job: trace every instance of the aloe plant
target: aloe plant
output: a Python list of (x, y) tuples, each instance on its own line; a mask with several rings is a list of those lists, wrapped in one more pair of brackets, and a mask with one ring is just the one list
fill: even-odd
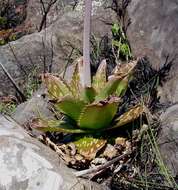
[[(117, 118), (115, 117), (120, 103), (125, 92), (128, 87), (128, 84), (131, 78), (133, 70), (136, 65), (137, 61), (133, 61), (129, 63), (120, 65), (115, 67), (113, 74), (107, 78), (106, 75), (106, 60), (103, 60), (98, 69), (95, 76), (92, 79), (92, 87), (83, 87), (80, 78), (81, 64), (76, 64), (72, 77), (70, 82), (65, 81), (63, 78), (55, 76), (51, 74), (44, 74), (43, 80), (48, 90), (48, 94), (53, 103), (52, 104), (56, 112), (60, 112), (63, 116), (60, 120), (49, 120), (42, 118), (40, 118), (36, 127), (38, 130), (54, 132), (55, 131), (66, 133), (87, 134), (91, 134), (120, 127), (134, 120), (139, 117), (143, 110), (142, 106), (138, 105), (132, 108), (127, 112)], [(91, 136), (88, 140), (86, 137), (82, 140), (75, 144), (79, 147), (77, 144), (83, 142), (86, 146), (91, 140)], [(98, 146), (103, 144), (106, 141), (103, 139), (98, 139)], [(86, 150), (81, 144), (79, 151), (81, 152)], [(87, 150), (82, 154), (87, 156)]]
[[(90, 34), (90, 24), (92, 4), (92, 0), (85, 0), (84, 36), (84, 42), (83, 51), (84, 57), (78, 61), (78, 62), (74, 67), (74, 71), (70, 82), (65, 81), (63, 78), (55, 76), (51, 74), (44, 74), (43, 80), (48, 90), (49, 98), (52, 100), (54, 109), (63, 115), (60, 120), (48, 120), (43, 118), (39, 118), (36, 127), (38, 130), (54, 132), (55, 131), (66, 133), (83, 134), (92, 134), (106, 130), (110, 130), (126, 124), (139, 117), (143, 110), (141, 106), (137, 105), (121, 116), (117, 118), (115, 117), (120, 103), (122, 102), (122, 97), (128, 88), (128, 84), (131, 78), (133, 69), (135, 68), (137, 61), (132, 61), (129, 63), (116, 66), (112, 75), (107, 78), (106, 73), (106, 66), (107, 68), (106, 60), (103, 60), (98, 69), (95, 76), (91, 79), (90, 64), (90, 46), (89, 42)], [(106, 139), (97, 139), (91, 136), (83, 136), (74, 142), (79, 153), (89, 159), (93, 158), (98, 150), (102, 148), (106, 143)]]

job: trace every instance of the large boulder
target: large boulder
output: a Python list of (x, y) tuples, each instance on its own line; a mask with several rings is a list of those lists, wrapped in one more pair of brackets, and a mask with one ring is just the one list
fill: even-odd
[(128, 8), (128, 12), (131, 19), (131, 24), (128, 30), (128, 35), (129, 39), (134, 55), (139, 56), (144, 56), (144, 55), (148, 56), (154, 68), (159, 68), (164, 64), (166, 60), (166, 56), (169, 55), (170, 59), (175, 58), (173, 66), (170, 73), (170, 80), (168, 80), (166, 84), (164, 84), (162, 91), (162, 101), (167, 102), (165, 101), (170, 101), (174, 102), (178, 101), (178, 59), (177, 55), (178, 45), (178, 26), (177, 22), (178, 14), (178, 4), (177, 0), (173, 0), (171, 1), (167, 0), (161, 1), (163, 0), (132, 0)]
[(67, 8), (69, 12), (72, 9), (78, 4), (77, 1), (73, 0), (59, 0), (61, 1), (53, 0), (42, 0), (44, 1), (36, 0), (28, 0), (27, 7), (27, 13), (26, 18), (24, 24), (28, 27), (31, 32), (38, 31), (40, 30), (40, 26), (44, 16), (44, 7), (46, 12), (47, 9), (48, 11), (48, 12), (45, 23), (43, 23), (43, 28), (45, 27), (44, 25), (46, 25), (47, 28), (59, 18), (59, 14), (61, 16), (63, 16), (64, 12), (66, 12), (65, 8)]
[[(178, 49), (178, 26), (177, 22), (178, 14), (178, 4), (176, 0), (171, 1), (167, 0), (161, 1), (163, 0), (132, 0), (128, 8), (128, 12), (132, 22), (128, 30), (128, 35), (131, 46), (133, 51), (136, 56), (148, 56), (154, 68), (158, 68), (162, 66), (165, 62), (165, 57), (169, 54), (171, 59), (175, 57), (174, 63), (171, 70), (169, 74), (168, 80), (163, 86), (160, 90), (161, 100), (164, 103), (169, 102), (176, 103), (178, 100), (178, 58), (176, 56)], [(177, 120), (178, 116), (178, 106), (174, 105), (165, 110), (161, 116), (161, 120), (162, 124), (158, 142), (163, 159), (167, 166), (170, 170), (174, 176), (178, 175), (178, 124)]]
[[(50, 119), (54, 119), (54, 115), (49, 109), (48, 103), (48, 99), (45, 95), (45, 98), (43, 95), (47, 93), (47, 91), (44, 85), (41, 85), (41, 86), (33, 95), (29, 100), (17, 106), (16, 111), (11, 115), (15, 121), (22, 125), (32, 119), (39, 116), (39, 111), (41, 115), (46, 117)], [(65, 77), (64, 77), (66, 81), (70, 81), (73, 73), (74, 69), (73, 65), (67, 68), (65, 73)]]
[(91, 189), (100, 190), (105, 188), (89, 181), (78, 179), (74, 176), (71, 169), (67, 168), (57, 155), (57, 154), (41, 143), (27, 135), (23, 129), (15, 122), (11, 119), (6, 117), (0, 116), (0, 167), (0, 189), (3, 190), (65, 190), (76, 189), (74, 190)]
[(167, 109), (161, 116), (162, 128), (160, 132), (158, 141), (162, 157), (168, 168), (171, 172), (174, 177), (177, 176), (178, 176), (178, 119), (177, 121), (178, 115), (178, 104), (175, 104)]
[(27, 101), (23, 103), (18, 106), (17, 107), (15, 112), (11, 115), (13, 119), (17, 122), (22, 125), (34, 118), (39, 116), (39, 113), (44, 116), (48, 118), (54, 119), (54, 117), (52, 113), (49, 109), (47, 100), (46, 99), (42, 97), (42, 95), (45, 91), (44, 87), (41, 87), (38, 91), (33, 94), (32, 98)]

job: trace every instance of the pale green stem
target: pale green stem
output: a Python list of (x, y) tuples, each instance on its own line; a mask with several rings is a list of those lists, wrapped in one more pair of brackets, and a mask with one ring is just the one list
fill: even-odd
[(82, 83), (83, 87), (91, 87), (91, 76), (90, 59), (90, 42), (91, 24), (91, 20), (92, 4), (92, 0), (85, 0), (85, 9), (84, 22), (84, 26), (83, 43), (83, 79)]

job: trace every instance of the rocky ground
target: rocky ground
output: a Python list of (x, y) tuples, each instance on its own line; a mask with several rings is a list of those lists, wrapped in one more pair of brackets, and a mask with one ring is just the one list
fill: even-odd
[[(0, 9), (1, 17), (10, 17), (13, 22), (1, 26), (1, 31), (7, 30), (10, 34), (5, 39), (7, 41), (12, 41), (0, 47), (0, 61), (12, 76), (15, 81), (23, 91), (27, 85), (25, 81), (33, 75), (31, 71), (38, 73), (51, 69), (53, 72), (62, 71), (69, 59), (69, 64), (80, 55), (82, 38), (83, 22), (82, 2), (77, 4), (75, 0), (67, 0), (57, 1), (51, 8), (48, 15), (46, 25), (46, 29), (40, 29), (41, 23), (44, 13), (41, 8), (40, 0), (21, 1), (13, 0), (9, 2), (16, 6), (10, 6), (9, 14), (2, 14), (4, 10)], [(173, 60), (173, 65), (165, 82), (164, 80), (159, 88), (160, 101), (162, 104), (161, 124), (158, 136), (158, 144), (162, 157), (173, 177), (178, 176), (178, 159), (177, 132), (178, 127), (177, 123), (178, 109), (177, 105), (178, 89), (177, 83), (178, 65), (177, 53), (178, 45), (178, 27), (177, 20), (178, 5), (176, 0), (162, 2), (161, 0), (154, 1), (140, 0), (132, 0), (128, 7), (128, 13), (127, 17), (131, 19), (131, 23), (127, 31), (128, 38), (132, 49), (135, 56), (147, 56), (154, 68), (159, 69), (165, 62)], [(59, 161), (57, 154), (52, 151), (41, 143), (27, 135), (18, 124), (22, 125), (36, 114), (33, 105), (37, 104), (39, 110), (47, 116), (51, 116), (46, 104), (39, 96), (42, 91), (38, 91), (28, 102), (18, 106), (16, 111), (13, 115), (14, 121), (8, 117), (0, 116), (1, 136), (0, 144), (1, 142), (0, 161), (1, 163), (0, 188), (9, 190), (13, 189), (16, 190), (20, 188), (25, 190), (30, 189), (57, 189), (105, 189), (110, 188), (105, 186), (98, 186), (97, 184), (78, 179), (72, 174), (72, 170), (66, 167), (62, 161)], [(112, 23), (118, 19), (115, 11), (109, 7), (112, 5), (112, 1), (105, 1), (95, 0), (92, 21), (92, 29), (96, 37), (101, 37), (107, 34), (111, 35), (110, 28)], [(15, 95), (15, 91), (13, 86), (0, 68), (0, 96), (9, 95)], [(10, 36), (15, 34), (17, 38), (12, 39)], [(2, 3), (8, 3), (2, 0), (0, 3), (0, 8)], [(66, 74), (70, 77), (70, 69)], [(33, 167), (29, 167), (27, 163), (31, 163)], [(118, 185), (112, 188), (119, 189)], [(0, 32), (0, 38), (4, 37)], [(49, 5), (45, 3), (45, 8)], [(13, 32), (8, 30), (13, 28)]]

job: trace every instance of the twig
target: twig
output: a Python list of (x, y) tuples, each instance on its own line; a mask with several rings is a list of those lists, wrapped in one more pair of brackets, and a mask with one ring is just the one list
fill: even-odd
[[(46, 60), (46, 44), (45, 46), (46, 38), (46, 31), (45, 29), (45, 34), (44, 39), (42, 36), (42, 40), (43, 52), (43, 73), (44, 75), (47, 71)], [(44, 40), (45, 40), (45, 41), (44, 42)]]
[(26, 101), (26, 97), (25, 96), (22, 92), (18, 86), (15, 82), (11, 75), (10, 74), (6, 69), (0, 61), (0, 65), (3, 70), (5, 74), (11, 82), (15, 89), (17, 91), (21, 98), (22, 99), (18, 101), (22, 102)]
[(23, 67), (23, 66), (18, 59), (15, 53), (13, 48), (9, 42), (8, 45), (15, 59), (17, 64), (22, 71), (24, 72), (25, 76), (29, 76), (28, 75), (24, 68)]
[[(78, 54), (82, 56), (83, 55), (82, 51), (69, 41), (66, 41), (67, 45), (68, 46), (74, 48), (72, 49), (76, 49), (75, 50)], [(62, 44), (61, 45), (62, 47)]]
[(88, 169), (76, 172), (74, 172), (74, 175), (78, 177), (79, 177), (89, 174), (99, 172), (99, 171), (104, 169), (110, 166), (116, 162), (120, 160), (126, 156), (128, 156), (130, 153), (130, 151), (128, 151), (126, 152), (120, 156), (119, 156), (104, 164), (99, 166), (97, 166), (93, 168)]
[(54, 143), (47, 137), (44, 139), (43, 139), (46, 144), (47, 145), (53, 149), (57, 154), (63, 157), (64, 155), (64, 154), (58, 146)]
[(75, 10), (76, 6), (77, 8), (78, 2), (80, 0), (74, 0), (74, 5), (72, 7), (73, 10)]
[(50, 1), (45, 9), (45, 2), (44, 4), (43, 0), (40, 0), (40, 2), (42, 5), (43, 15), (40, 25), (38, 32), (40, 32), (43, 28), (44, 24), (46, 29), (46, 22), (47, 16), (51, 8), (57, 1), (58, 0), (50, 0)]
[(53, 72), (52, 71), (53, 63), (54, 51), (53, 38), (53, 34), (51, 37), (51, 60), (48, 70), (49, 73)]

